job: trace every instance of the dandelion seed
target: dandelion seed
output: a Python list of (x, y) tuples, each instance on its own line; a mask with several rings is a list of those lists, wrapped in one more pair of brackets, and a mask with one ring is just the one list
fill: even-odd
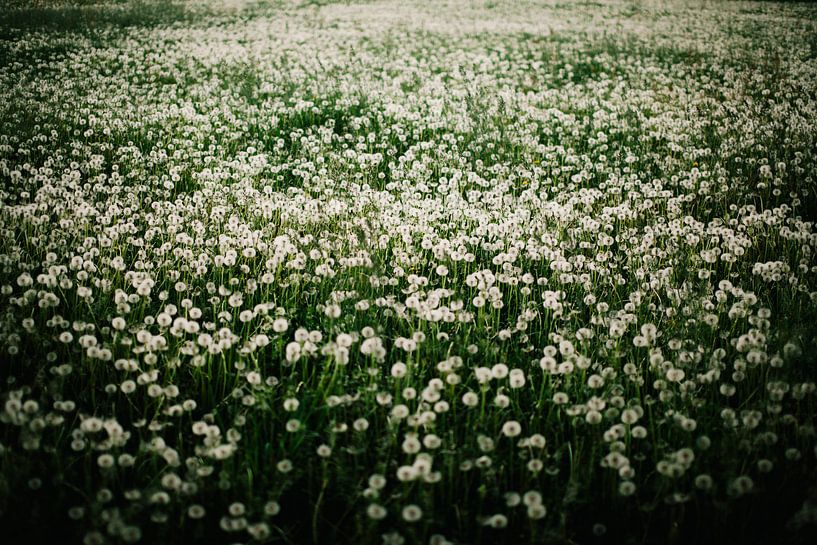
[(418, 505), (413, 504), (405, 506), (402, 510), (402, 518), (407, 522), (414, 522), (418, 521), (422, 518), (423, 512)]
[(502, 433), (507, 437), (514, 437), (518, 436), (521, 432), (521, 425), (515, 421), (511, 420), (505, 422), (502, 427)]

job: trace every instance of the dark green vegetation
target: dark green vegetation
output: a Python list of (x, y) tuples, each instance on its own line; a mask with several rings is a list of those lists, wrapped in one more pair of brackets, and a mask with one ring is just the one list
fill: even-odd
[(46, 2), (0, 12), (0, 526), (12, 542), (183, 543), (809, 543), (815, 528), (815, 395), (817, 335), (817, 73), (815, 9), (805, 4), (570, 2), (313, 2)]

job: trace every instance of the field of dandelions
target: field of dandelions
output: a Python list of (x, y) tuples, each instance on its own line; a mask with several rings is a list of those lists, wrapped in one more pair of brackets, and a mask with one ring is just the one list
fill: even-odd
[(3, 543), (378, 544), (807, 543), (817, 527), (817, 258), (817, 6), (737, 2), (356, 1), (82, 2), (8, 0), (0, 9), (0, 526)]

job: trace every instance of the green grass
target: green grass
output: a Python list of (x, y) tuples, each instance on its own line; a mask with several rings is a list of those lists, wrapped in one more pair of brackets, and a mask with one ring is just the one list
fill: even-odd
[(62, 2), (16, 3), (0, 15), (0, 523), (11, 542), (186, 543), (807, 543), (814, 534), (817, 265), (815, 261), (817, 99), (814, 10), (806, 4), (633, 5), (494, 1), (474, 3), (296, 2)]

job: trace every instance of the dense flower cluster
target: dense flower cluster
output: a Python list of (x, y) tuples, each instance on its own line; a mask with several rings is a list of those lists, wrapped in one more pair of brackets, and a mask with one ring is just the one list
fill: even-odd
[(817, 276), (817, 29), (814, 9), (805, 6), (608, 3), (596, 5), (506, 1), (264, 3), (216, 2), (164, 11), (150, 4), (18, 7), (0, 17), (0, 513), (34, 525), (37, 512), (67, 522), (85, 544), (154, 542), (181, 530), (189, 541), (339, 540), (387, 543), (517, 542), (619, 534), (621, 521), (656, 519), (665, 537), (686, 503), (706, 514), (784, 489), (804, 492), (786, 519), (792, 532), (817, 522), (816, 502), (802, 500), (815, 464)]

